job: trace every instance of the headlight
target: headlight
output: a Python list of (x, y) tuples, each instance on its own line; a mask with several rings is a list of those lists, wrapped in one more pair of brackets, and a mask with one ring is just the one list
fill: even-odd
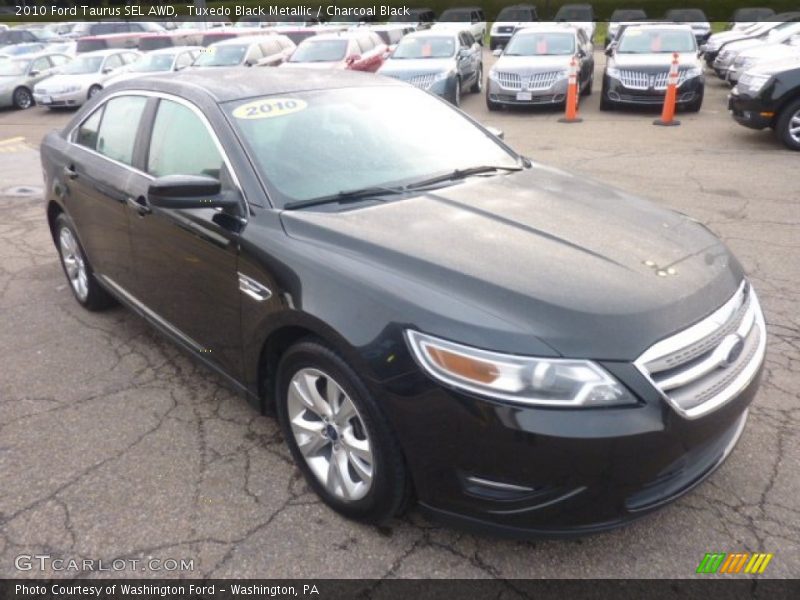
[(452, 72), (446, 71), (448, 72), (442, 72), (435, 75), (432, 81), (432, 83), (436, 83), (447, 79), (451, 76)]
[(694, 66), (686, 70), (684, 75), (684, 79), (689, 79), (694, 78), (699, 76), (703, 73), (702, 69), (698, 66)]
[(502, 354), (470, 347), (443, 340), (416, 331), (406, 330), (407, 341), (418, 363), (432, 377), (449, 385), (485, 396), (527, 405), (562, 407), (598, 407), (636, 404), (636, 400), (628, 390), (600, 366), (591, 361), (541, 358)]
[(493, 81), (497, 81), (497, 71), (493, 68), (489, 70), (488, 78)]
[(621, 75), (620, 76), (620, 71), (618, 68), (612, 67), (608, 67), (606, 70), (606, 75), (612, 78), (616, 79), (620, 79)]
[(771, 77), (768, 75), (744, 73), (741, 77), (738, 83), (739, 90), (746, 92), (750, 95), (755, 95), (764, 87)]

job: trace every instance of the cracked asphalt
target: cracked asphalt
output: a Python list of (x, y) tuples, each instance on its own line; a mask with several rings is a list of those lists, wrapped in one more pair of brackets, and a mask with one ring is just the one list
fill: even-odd
[(709, 76), (705, 105), (698, 115), (678, 115), (683, 124), (675, 128), (653, 127), (654, 113), (599, 113), (597, 92), (581, 104), (583, 124), (557, 124), (558, 113), (535, 111), (486, 112), (482, 96), (466, 96), (463, 107), (480, 121), (502, 128), (510, 145), (537, 160), (616, 185), (698, 218), (724, 239), (745, 266), (765, 308), (769, 337), (765, 377), (741, 441), (725, 465), (693, 492), (654, 515), (615, 532), (575, 540), (518, 542), (469, 535), (428, 522), (415, 511), (381, 529), (346, 522), (317, 501), (293, 466), (274, 420), (259, 414), (135, 315), (121, 307), (99, 315), (84, 312), (72, 298), (49, 237), (40, 193), (41, 175), (36, 148), (46, 130), (65, 124), (71, 114), (36, 108), (24, 112), (0, 111), (0, 297), (0, 577), (75, 577), (80, 573), (14, 569), (19, 554), (45, 554), (66, 559), (194, 559), (194, 570), (179, 572), (128, 570), (115, 575), (138, 576), (407, 578), (691, 577), (705, 552), (770, 552), (776, 554), (763, 577), (797, 577), (800, 572), (800, 353), (800, 190), (796, 181), (800, 156), (781, 147), (768, 132), (753, 132), (736, 125), (726, 113), (726, 87)]

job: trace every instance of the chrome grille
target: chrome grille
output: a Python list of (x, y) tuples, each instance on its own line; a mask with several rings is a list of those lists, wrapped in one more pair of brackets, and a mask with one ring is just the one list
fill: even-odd
[(733, 398), (752, 381), (763, 360), (766, 343), (766, 332), (762, 313), (755, 292), (744, 281), (733, 297), (714, 313), (691, 327), (652, 346), (635, 363), (640, 370), (679, 413), (688, 418), (696, 418), (715, 410)]
[(407, 82), (416, 87), (425, 89), (429, 88), (432, 84), (435, 78), (435, 74), (424, 74), (411, 77)]
[[(646, 90), (651, 89), (662, 90), (666, 90), (668, 83), (669, 71), (667, 70), (660, 73), (652, 74), (644, 72), (628, 70), (620, 70), (620, 80), (624, 86), (630, 89)], [(686, 79), (686, 70), (681, 69), (679, 72), (677, 86), (682, 85)]]
[(499, 84), (504, 88), (512, 90), (522, 90), (522, 89), (534, 91), (539, 90), (547, 90), (554, 84), (560, 75), (560, 71), (543, 72), (523, 75), (512, 73), (499, 71), (495, 75)]

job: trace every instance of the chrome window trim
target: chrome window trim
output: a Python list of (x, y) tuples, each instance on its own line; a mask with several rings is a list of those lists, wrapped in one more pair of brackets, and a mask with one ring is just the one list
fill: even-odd
[(705, 402), (689, 409), (682, 408), (667, 394), (651, 376), (645, 364), (672, 352), (676, 352), (713, 333), (725, 324), (726, 320), (732, 316), (737, 309), (748, 284), (744, 279), (736, 292), (728, 301), (710, 315), (694, 325), (655, 344), (648, 349), (634, 361), (634, 365), (660, 395), (663, 400), (679, 414), (686, 419), (696, 419), (711, 413), (729, 402), (753, 381), (765, 358), (767, 332), (762, 310), (754, 290), (750, 286), (749, 291), (753, 321), (751, 327), (757, 327), (759, 338), (754, 355), (750, 361), (725, 389)]
[[(108, 157), (94, 150), (76, 143), (75, 138), (77, 131), (82, 124), (109, 101), (117, 97), (135, 95), (169, 100), (189, 108), (200, 120), (206, 128), (222, 158), (236, 188), (239, 192), (245, 204), (245, 209), (250, 205), (227, 154), (210, 122), (201, 110), (193, 103), (183, 98), (167, 93), (136, 89), (128, 89), (114, 92), (102, 99), (89, 114), (72, 128), (66, 137), (69, 144), (82, 149), (135, 173), (143, 176), (152, 181), (156, 178), (146, 172)], [(250, 212), (245, 210), (245, 216)]]

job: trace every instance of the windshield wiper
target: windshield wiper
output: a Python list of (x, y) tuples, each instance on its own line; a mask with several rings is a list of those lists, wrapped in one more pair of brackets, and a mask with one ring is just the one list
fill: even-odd
[(405, 187), (373, 186), (354, 190), (342, 191), (332, 194), (309, 199), (286, 203), (284, 210), (292, 210), (333, 203), (338, 203), (342, 204), (370, 198), (380, 198), (381, 196), (390, 195), (402, 194), (406, 191)]
[(464, 179), (471, 176), (500, 171), (507, 171), (511, 172), (523, 170), (522, 166), (507, 166), (486, 165), (460, 169), (456, 169), (448, 173), (406, 185), (405, 189), (410, 190), (414, 190), (443, 182)]

